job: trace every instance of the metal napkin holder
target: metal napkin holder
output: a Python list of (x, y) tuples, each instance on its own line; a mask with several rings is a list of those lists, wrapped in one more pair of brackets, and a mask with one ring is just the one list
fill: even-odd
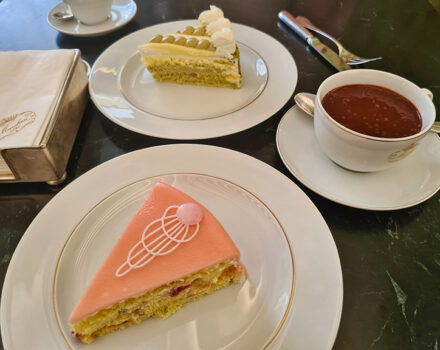
[(87, 67), (81, 59), (81, 50), (75, 49), (73, 61), (68, 71), (59, 94), (56, 98), (55, 108), (49, 117), (46, 129), (38, 145), (30, 147), (4, 149), (0, 150), (0, 183), (17, 182), (46, 182), (52, 185), (60, 184), (66, 177), (66, 167), (82, 118), (88, 99), (88, 84)]

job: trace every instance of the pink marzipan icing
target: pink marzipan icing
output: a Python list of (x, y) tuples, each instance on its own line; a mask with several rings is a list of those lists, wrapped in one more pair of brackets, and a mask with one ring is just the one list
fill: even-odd
[[(73, 324), (101, 310), (132, 297), (138, 296), (157, 287), (185, 277), (195, 272), (234, 258), (241, 267), (240, 254), (236, 246), (221, 225), (209, 211), (187, 195), (172, 187), (163, 183), (157, 183), (139, 210), (121, 236), (98, 271), (69, 317), (69, 323)], [(181, 205), (185, 203), (195, 203), (201, 209), (202, 215), (199, 232), (193, 240), (180, 246), (170, 254), (158, 257), (142, 268), (134, 270), (119, 278), (114, 275), (118, 267), (125, 262), (129, 251), (140, 239), (143, 231), (149, 222), (161, 217), (167, 207), (174, 205)], [(184, 217), (189, 220), (196, 220), (200, 214), (191, 206), (185, 209)]]

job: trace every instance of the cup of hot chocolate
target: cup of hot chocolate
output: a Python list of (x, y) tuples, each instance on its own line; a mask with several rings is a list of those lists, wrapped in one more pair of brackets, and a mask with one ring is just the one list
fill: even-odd
[(370, 172), (382, 170), (392, 166), (412, 153), (418, 145), (420, 140), (428, 133), (435, 120), (435, 108), (432, 102), (432, 93), (399, 76), (387, 72), (375, 70), (360, 69), (340, 72), (333, 75), (323, 81), (319, 88), (316, 96), (314, 116), (314, 128), (317, 139), (320, 146), (330, 159), (339, 165), (350, 170), (362, 172)]

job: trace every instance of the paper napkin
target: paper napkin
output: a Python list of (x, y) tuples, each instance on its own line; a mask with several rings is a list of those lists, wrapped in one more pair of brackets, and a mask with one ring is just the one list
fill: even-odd
[(34, 51), (0, 52), (0, 149), (4, 149), (35, 146), (39, 144), (47, 126), (50, 117), (55, 107), (57, 99), (62, 88), (74, 57), (74, 50), (50, 50), (46, 51)]

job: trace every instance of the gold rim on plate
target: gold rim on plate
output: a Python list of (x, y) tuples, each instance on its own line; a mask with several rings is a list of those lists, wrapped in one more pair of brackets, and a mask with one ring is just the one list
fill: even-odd
[(63, 254), (68, 243), (73, 236), (79, 226), (83, 223), (87, 216), (105, 201), (117, 193), (129, 187), (150, 179), (173, 175), (193, 175), (213, 178), (216, 179), (221, 180), (234, 186), (239, 188), (258, 201), (273, 217), (279, 226), (283, 234), (289, 250), (292, 266), (292, 282), (290, 295), (288, 304), (282, 319), (279, 324), (274, 333), (266, 344), (260, 350), (267, 350), (277, 337), (286, 321), (288, 315), (291, 309), (294, 292), (294, 282), (295, 274), (293, 254), (290, 242), (284, 229), (280, 222), (271, 209), (261, 200), (255, 195), (251, 193), (243, 187), (225, 179), (218, 177), (204, 174), (194, 173), (169, 173), (167, 174), (161, 174), (142, 179), (122, 187), (116, 190), (102, 199), (89, 210), (77, 224), (67, 238), (58, 257), (53, 278), (52, 293), (52, 300), (56, 322), (63, 339), (70, 350), (74, 350), (70, 345), (63, 331), (58, 315), (55, 299), (55, 288), (59, 265)]

